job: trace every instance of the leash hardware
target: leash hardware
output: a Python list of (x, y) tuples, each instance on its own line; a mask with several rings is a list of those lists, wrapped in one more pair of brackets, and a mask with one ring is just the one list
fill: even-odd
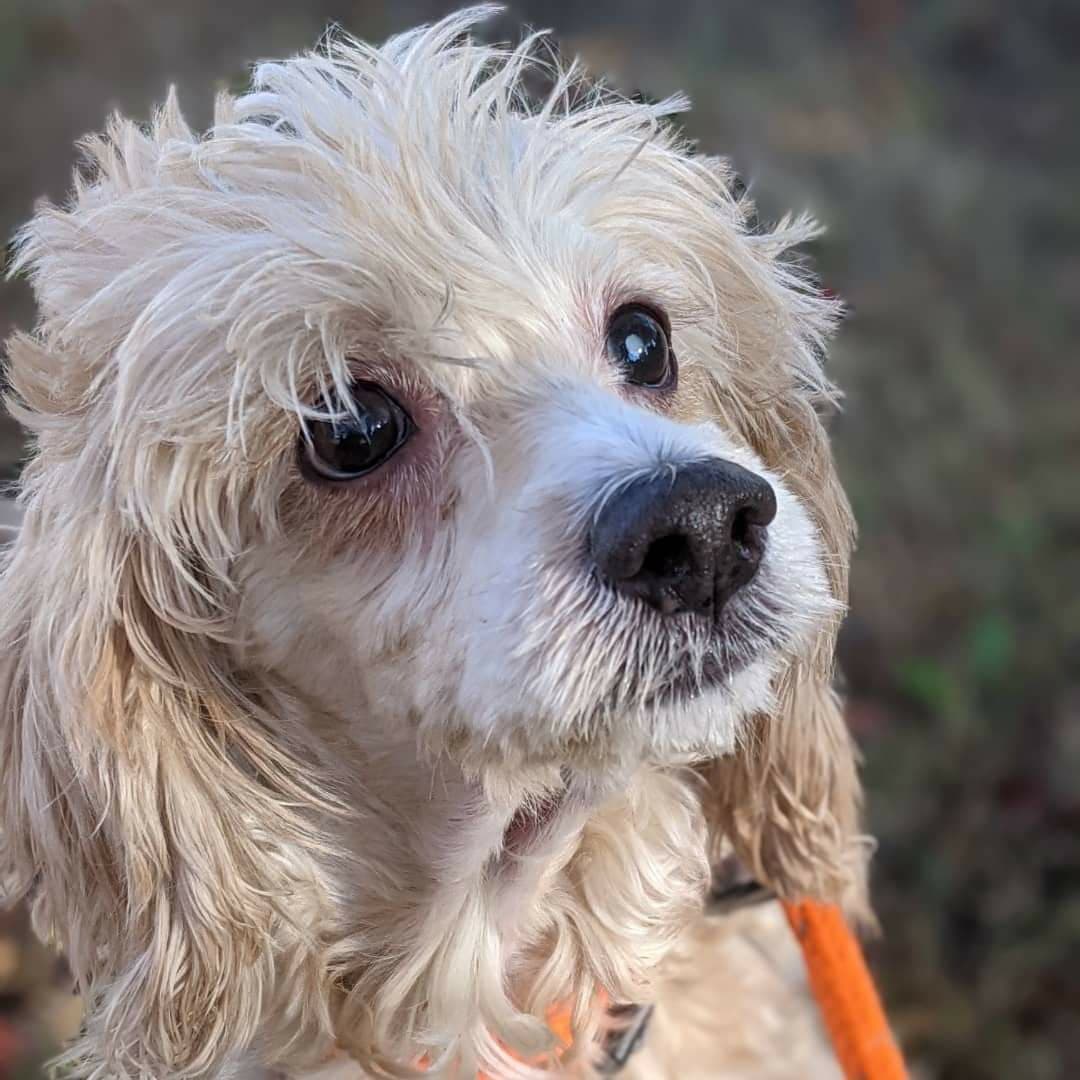
[(604, 1046), (604, 1058), (597, 1066), (598, 1074), (605, 1076), (614, 1076), (625, 1067), (629, 1059), (642, 1045), (653, 1010), (653, 1006), (618, 1005), (610, 1007), (609, 1014), (621, 1019), (630, 1017), (625, 1026), (620, 1026), (608, 1034)]
[(776, 899), (776, 894), (772, 889), (754, 880), (747, 880), (713, 889), (706, 903), (705, 912), (708, 917), (726, 915), (745, 907), (749, 907)]

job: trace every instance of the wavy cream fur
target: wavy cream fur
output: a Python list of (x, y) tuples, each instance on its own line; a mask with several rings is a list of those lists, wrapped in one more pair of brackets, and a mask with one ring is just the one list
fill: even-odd
[[(36, 332), (10, 339), (11, 407), (35, 439), (21, 494), (26, 519), (0, 579), (0, 771), (6, 895), (32, 898), (37, 929), (64, 948), (88, 1007), (85, 1032), (68, 1057), (75, 1077), (231, 1077), (257, 1064), (312, 1068), (335, 1044), (369, 1071), (408, 1076), (425, 1056), (432, 1074), (521, 1076), (551, 1068), (586, 1069), (600, 986), (616, 1000), (650, 1001), (668, 954), (698, 920), (712, 853), (725, 837), (781, 893), (830, 896), (863, 907), (863, 859), (852, 748), (829, 686), (835, 629), (844, 600), (852, 527), (815, 408), (832, 397), (818, 360), (835, 313), (783, 256), (815, 230), (804, 218), (755, 233), (723, 162), (691, 154), (665, 119), (684, 103), (633, 103), (538, 58), (536, 38), (503, 52), (465, 37), (480, 8), (373, 48), (337, 35), (321, 51), (258, 67), (250, 94), (219, 99), (213, 129), (193, 135), (172, 96), (147, 130), (119, 117), (85, 146), (91, 165), (66, 208), (43, 206), (20, 237), (17, 267), (30, 275), (41, 311)], [(719, 454), (768, 477), (780, 505), (760, 575), (730, 605), (725, 642), (740, 671), (727, 685), (673, 704), (653, 697), (677, 669), (698, 671), (708, 642), (594, 586), (581, 562), (583, 530), (613, 492), (636, 477)], [(322, 391), (361, 376), (385, 383), (418, 417), (419, 435), (371, 480), (342, 492), (311, 487), (295, 463)], [(604, 318), (619, 303), (645, 298), (667, 311), (681, 368), (681, 390), (664, 406), (627, 394), (603, 354)], [(508, 821), (569, 776), (564, 808), (528, 856), (502, 850)], [(577, 1055), (555, 1066), (543, 1013), (555, 1001), (573, 1004)], [(537, 101), (524, 88), (541, 74), (554, 88)]]

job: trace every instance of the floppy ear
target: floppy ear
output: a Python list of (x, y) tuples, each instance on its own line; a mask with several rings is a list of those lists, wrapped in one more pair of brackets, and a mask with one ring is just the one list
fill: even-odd
[[(860, 832), (861, 791), (857, 772), (858, 756), (833, 685), (835, 645), (839, 616), (823, 627), (807, 653), (793, 661), (775, 685), (775, 713), (754, 718), (736, 754), (708, 765), (708, 810), (718, 836), (726, 836), (755, 876), (787, 899), (805, 896), (837, 902), (856, 920), (872, 923), (867, 894), (866, 871), (871, 842)], [(833, 598), (846, 606), (849, 562), (855, 534), (849, 506), (836, 474), (826, 431), (809, 398), (795, 388), (757, 415), (753, 443), (766, 460), (780, 463), (785, 480), (806, 507), (817, 527)]]
[(252, 1041), (276, 961), (292, 946), (295, 978), (311, 985), (291, 987), (299, 999), (319, 1001), (319, 981), (290, 928), (289, 909), (311, 900), (312, 878), (304, 825), (289, 807), (312, 802), (312, 792), (291, 778), (305, 773), (269, 738), (261, 704), (236, 689), (242, 682), (221, 646), (195, 626), (206, 618), (164, 558), (91, 501), (58, 505), (39, 483), (0, 585), (0, 791), (3, 833), (2, 864), (8, 902), (29, 895), (37, 932), (64, 948), (87, 1009), (83, 1038), (71, 1055), (76, 1075), (189, 1077), (217, 1074), (228, 1054)]
[(254, 490), (239, 470), (222, 470), (208, 443), (160, 435), (129, 420), (116, 426), (117, 343), (136, 354), (125, 373), (130, 380), (152, 380), (134, 360), (153, 352), (129, 330), (162, 281), (138, 294), (137, 253), (164, 250), (140, 239), (144, 218), (102, 209), (156, 171), (158, 144), (190, 138), (171, 100), (150, 136), (121, 120), (95, 152), (103, 175), (91, 188), (81, 184), (71, 211), (43, 208), (24, 237), (21, 264), (30, 268), (42, 313), (39, 333), (9, 341), (12, 411), (34, 434), (37, 452), (23, 474), (25, 519), (0, 576), (0, 865), (8, 901), (29, 897), (38, 931), (64, 948), (86, 1005), (84, 1034), (70, 1056), (75, 1076), (144, 1077), (219, 1076), (231, 1054), (250, 1043), (268, 1001), (275, 967), (287, 966), (293, 1029), (273, 1033), (283, 1041), (324, 1023), (324, 979), (317, 947), (293, 921), (301, 908), (308, 926), (322, 897), (316, 886), (316, 840), (306, 821), (330, 802), (318, 789), (319, 767), (300, 758), (305, 739), (288, 723), (301, 712), (268, 678), (239, 668), (229, 641), (232, 625), (231, 561), (243, 546)]
[(871, 921), (866, 890), (867, 841), (858, 831), (861, 800), (854, 748), (836, 696), (826, 676), (800, 665), (786, 672), (779, 689), (776, 715), (757, 717), (739, 753), (710, 765), (710, 806), (713, 823), (757, 878), (785, 898), (812, 897), (839, 903), (850, 916), (862, 922)]

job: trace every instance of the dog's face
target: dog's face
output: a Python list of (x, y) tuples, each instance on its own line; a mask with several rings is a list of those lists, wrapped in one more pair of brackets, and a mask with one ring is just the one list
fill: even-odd
[[(826, 547), (812, 516), (832, 513), (823, 490), (806, 506), (786, 477), (800, 466), (796, 441), (777, 443), (758, 424), (771, 399), (806, 397), (821, 378), (808, 354), (829, 316), (828, 305), (782, 288), (770, 255), (744, 229), (743, 214), (715, 166), (687, 159), (647, 107), (613, 106), (609, 121), (588, 123), (485, 110), (505, 92), (495, 88), (429, 108), (442, 126), (402, 126), (407, 104), (397, 99), (353, 106), (333, 140), (353, 140), (334, 176), (290, 190), (287, 222), (270, 222), (272, 239), (292, 262), (297, 232), (304, 236), (303, 261), (270, 285), (274, 318), (295, 324), (289, 349), (244, 349), (238, 362), (257, 366), (300, 355), (284, 401), (255, 400), (245, 412), (249, 451), (264, 465), (255, 502), (281, 509), (273, 540), (257, 531), (239, 562), (241, 622), (257, 657), (364, 736), (373, 712), (414, 730), (422, 746), (490, 767), (569, 765), (591, 767), (719, 756), (734, 747), (741, 718), (769, 709), (775, 676), (808, 651), (836, 608), (825, 569)], [(262, 78), (277, 92), (238, 109), (286, 125), (289, 134), (258, 132), (266, 163), (245, 161), (239, 183), (263, 189), (266, 171), (312, 130), (311, 68), (264, 70)], [(239, 358), (225, 352), (213, 374), (222, 410)], [(242, 465), (219, 411), (215, 452)], [(312, 308), (333, 330), (304, 335)], [(438, 62), (453, 70), (478, 60), (444, 56)], [(252, 286), (251, 303), (271, 311)]]
[[(27, 474), (27, 524), (4, 582), (6, 660), (2, 675), (8, 868), (63, 937), (94, 1001), (86, 1058), (123, 1074), (129, 1052), (186, 1077), (253, 1041), (276, 1000), (263, 986), (282, 965), (320, 1002), (344, 998), (358, 1054), (442, 1052), (468, 1028), (477, 1045), (513, 1038), (523, 999), (534, 1014), (553, 993), (588, 1002), (595, 982), (632, 997), (701, 895), (707, 866), (705, 818), (779, 888), (839, 895), (859, 885), (852, 756), (827, 685), (850, 539), (847, 511), (814, 407), (830, 395), (818, 361), (834, 312), (780, 256), (813, 230), (803, 222), (756, 234), (722, 164), (690, 155), (660, 118), (673, 109), (598, 95), (569, 110), (570, 78), (534, 107), (522, 98), (526, 49), (505, 56), (458, 40), (468, 15), (370, 51), (354, 44), (259, 69), (251, 95), (221, 102), (212, 135), (196, 140), (170, 102), (148, 135), (123, 121), (93, 150), (101, 171), (68, 211), (42, 210), (23, 242), (43, 312), (39, 336), (12, 342), (12, 380), (40, 445)], [(299, 1026), (326, 1032), (327, 1010), (281, 1010), (282, 1040)], [(620, 797), (633, 807), (631, 841), (602, 823)], [(188, 973), (168, 994), (147, 994), (146, 970)], [(465, 1020), (459, 994), (465, 957), (480, 988)], [(724, 759), (699, 788), (671, 769)], [(512, 1006), (504, 984), (508, 967), (531, 972)], [(492, 877), (491, 858), (507, 855), (529, 868)], [(214, 1018), (193, 1031), (174, 1019), (196, 1013)]]
[[(270, 500), (286, 507), (277, 541), (256, 540), (241, 561), (243, 623), (258, 658), (369, 740), (373, 712), (415, 730), (423, 744), (499, 770), (551, 764), (596, 769), (719, 756), (733, 749), (740, 719), (769, 708), (774, 677), (810, 646), (833, 609), (820, 538), (808, 511), (784, 482), (784, 462), (754, 453), (745, 428), (711, 419), (699, 395), (722, 346), (684, 297), (635, 270), (645, 257), (661, 264), (671, 256), (600, 190), (590, 204), (609, 228), (567, 211), (559, 225), (570, 234), (556, 254), (540, 243), (529, 208), (502, 207), (485, 238), (491, 249), (487, 282), (463, 277), (454, 241), (431, 246), (456, 302), (434, 336), (427, 327), (440, 298), (421, 317), (383, 297), (379, 317), (347, 345), (348, 384), (319, 398), (332, 418), (310, 417), (299, 435), (293, 418), (279, 411), (265, 421), (283, 429), (282, 487)], [(465, 368), (426, 358), (439, 347), (476, 366)], [(485, 294), (479, 311), (464, 298), (476, 289)], [(674, 206), (671, 229), (685, 218), (685, 207)], [(376, 252), (372, 274), (385, 277)]]

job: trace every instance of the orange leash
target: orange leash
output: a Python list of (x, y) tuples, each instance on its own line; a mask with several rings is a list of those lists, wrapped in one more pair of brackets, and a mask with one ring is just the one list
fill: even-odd
[(785, 914), (802, 948), (811, 989), (817, 1002), (837, 1058), (847, 1080), (907, 1080), (907, 1073), (901, 1053), (891, 1031), (861, 949), (838, 907), (806, 900), (797, 902), (782, 902)]

